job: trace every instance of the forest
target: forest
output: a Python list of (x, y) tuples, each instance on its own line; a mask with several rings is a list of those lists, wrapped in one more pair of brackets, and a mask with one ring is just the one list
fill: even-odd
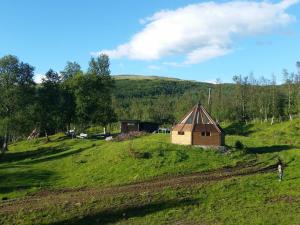
[[(296, 62), (295, 71), (288, 71), (284, 68), (281, 75), (272, 75), (270, 79), (263, 76), (256, 78), (254, 74), (244, 75), (233, 75), (233, 83), (224, 83), (218, 78), (215, 84), (164, 78), (155, 79), (147, 77), (137, 79), (133, 76), (112, 76), (110, 69), (110, 61), (107, 55), (91, 58), (87, 71), (83, 71), (77, 62), (67, 62), (63, 71), (54, 71), (50, 68), (40, 84), (34, 83), (34, 66), (19, 60), (16, 56), (8, 55), (0, 58), (0, 133), (1, 151), (5, 152), (8, 148), (8, 143), (27, 137), (35, 128), (40, 135), (48, 137), (48, 135), (74, 128), (79, 131), (84, 131), (91, 127), (113, 127), (121, 119), (137, 119), (147, 121), (154, 121), (166, 126), (170, 127), (175, 123), (195, 104), (201, 102), (218, 122), (228, 121), (233, 122), (264, 122), (272, 124), (286, 120), (291, 120), (300, 113), (300, 62)], [(205, 75), (201, 75), (200, 80), (205, 79)]]
[(216, 120), (220, 122), (224, 121), (237, 122), (254, 122), (256, 121), (273, 123), (291, 119), (299, 114), (300, 106), (300, 63), (297, 63), (297, 73), (288, 71), (284, 69), (281, 76), (272, 75), (270, 80), (263, 76), (257, 78), (251, 73), (245, 76), (241, 75), (233, 75), (233, 83), (222, 83), (218, 78), (215, 84), (191, 81), (181, 81), (162, 79), (151, 79), (139, 80), (134, 77), (125, 79), (117, 79), (113, 97), (114, 109), (119, 117), (158, 121), (163, 124), (173, 124), (181, 118), (191, 107), (199, 102), (204, 105)]

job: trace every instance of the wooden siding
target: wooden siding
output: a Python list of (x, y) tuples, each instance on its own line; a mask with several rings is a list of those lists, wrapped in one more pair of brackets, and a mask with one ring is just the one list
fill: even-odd
[(126, 121), (121, 121), (121, 133), (127, 133), (135, 131), (141, 131), (151, 133), (158, 130), (159, 126), (159, 124), (158, 123), (148, 122), (143, 122), (135, 120), (130, 121), (130, 120)]
[(178, 131), (172, 131), (171, 136), (171, 140), (172, 138), (171, 142), (175, 144), (190, 145), (192, 144), (192, 133), (190, 132), (185, 131), (184, 134), (185, 135), (178, 135)]
[(215, 126), (216, 125), (210, 124), (195, 124), (193, 131), (196, 132), (206, 132), (219, 133), (219, 132)]
[(129, 122), (125, 121), (127, 122), (121, 122), (121, 133), (127, 133), (135, 131), (139, 131), (139, 122)]
[[(171, 138), (172, 143), (188, 145), (192, 145), (215, 146), (225, 146), (225, 134), (221, 128), (212, 118), (202, 105), (198, 104), (193, 107), (193, 109), (184, 116), (179, 124), (175, 125), (172, 129)], [(183, 134), (185, 135), (180, 135), (180, 133)], [(189, 119), (192, 117), (192, 120)]]
[(216, 132), (212, 133), (211, 132), (211, 136), (202, 136), (202, 132), (193, 132), (193, 142), (192, 140), (193, 145), (198, 145), (217, 146), (221, 146), (222, 144), (222, 134)]
[(178, 124), (174, 126), (172, 130), (175, 131), (192, 131), (193, 127), (193, 125), (191, 124)]

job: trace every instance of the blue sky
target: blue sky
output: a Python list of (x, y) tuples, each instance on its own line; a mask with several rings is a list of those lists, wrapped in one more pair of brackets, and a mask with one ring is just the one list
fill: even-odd
[(233, 75), (238, 74), (248, 75), (252, 71), (256, 77), (263, 75), (269, 78), (272, 73), (276, 74), (280, 82), (282, 69), (286, 68), (290, 71), (296, 71), (295, 63), (300, 60), (300, 3), (296, 0), (274, 1), (263, 2), (259, 1), (216, 1), (208, 3), (204, 1), (184, 0), (161, 1), (157, 0), (149, 1), (144, 0), (104, 1), (96, 0), (76, 1), (66, 0), (62, 1), (54, 0), (38, 1), (34, 0), (1, 0), (0, 28), (0, 57), (7, 54), (17, 55), (21, 60), (29, 63), (35, 67), (37, 76), (44, 73), (50, 68), (60, 72), (68, 61), (77, 61), (85, 70), (91, 57), (103, 52), (111, 55), (111, 68), (112, 74), (137, 74), (165, 76), (191, 80), (206, 81), (213, 81), (219, 78), (224, 82), (231, 82)]

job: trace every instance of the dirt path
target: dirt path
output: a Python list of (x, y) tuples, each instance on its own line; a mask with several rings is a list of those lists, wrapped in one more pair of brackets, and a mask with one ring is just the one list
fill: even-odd
[(44, 209), (50, 207), (68, 204), (74, 204), (87, 202), (93, 199), (100, 199), (104, 197), (110, 197), (123, 194), (137, 194), (145, 192), (154, 193), (162, 190), (167, 187), (186, 187), (218, 181), (235, 177), (251, 175), (253, 174), (270, 172), (275, 170), (277, 166), (273, 165), (265, 167), (248, 166), (238, 166), (230, 168), (226, 168), (204, 173), (196, 173), (185, 175), (172, 176), (164, 177), (160, 177), (145, 181), (131, 184), (106, 188), (90, 188), (72, 189), (48, 190), (44, 190), (30, 196), (20, 199), (10, 200), (0, 203), (0, 213), (15, 213), (21, 210), (27, 211)]

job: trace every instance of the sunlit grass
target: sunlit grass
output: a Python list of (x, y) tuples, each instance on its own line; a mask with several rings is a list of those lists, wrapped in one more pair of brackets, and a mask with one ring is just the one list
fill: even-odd
[[(272, 125), (265, 123), (248, 124), (241, 128), (239, 124), (228, 124), (224, 129), (231, 134), (226, 136), (226, 143), (231, 150), (229, 154), (223, 154), (210, 149), (204, 150), (200, 148), (176, 145), (171, 144), (169, 135), (158, 134), (146, 136), (123, 142), (107, 142), (103, 140), (90, 140), (66, 139), (60, 134), (51, 137), (51, 142), (47, 143), (42, 139), (31, 141), (22, 141), (10, 146), (10, 152), (0, 159), (0, 197), (5, 198), (12, 198), (24, 196), (29, 192), (35, 192), (45, 188), (55, 189), (81, 187), (103, 187), (126, 184), (138, 181), (148, 180), (154, 177), (213, 170), (224, 167), (252, 161), (266, 165), (275, 164), (280, 157), (285, 163), (283, 182), (278, 182), (277, 172), (240, 177), (192, 187), (167, 188), (158, 193), (130, 195), (111, 198), (107, 197), (100, 201), (87, 202), (75, 210), (56, 207), (37, 212), (25, 213), (21, 212), (17, 215), (6, 215), (0, 222), (8, 224), (31, 224), (33, 220), (35, 224), (49, 223), (63, 221), (67, 224), (92, 224), (103, 220), (111, 223), (126, 224), (245, 224), (300, 224), (300, 119), (290, 121)], [(233, 147), (238, 139), (246, 146), (244, 150), (235, 150)], [(128, 218), (122, 217), (123, 213), (128, 214)]]

